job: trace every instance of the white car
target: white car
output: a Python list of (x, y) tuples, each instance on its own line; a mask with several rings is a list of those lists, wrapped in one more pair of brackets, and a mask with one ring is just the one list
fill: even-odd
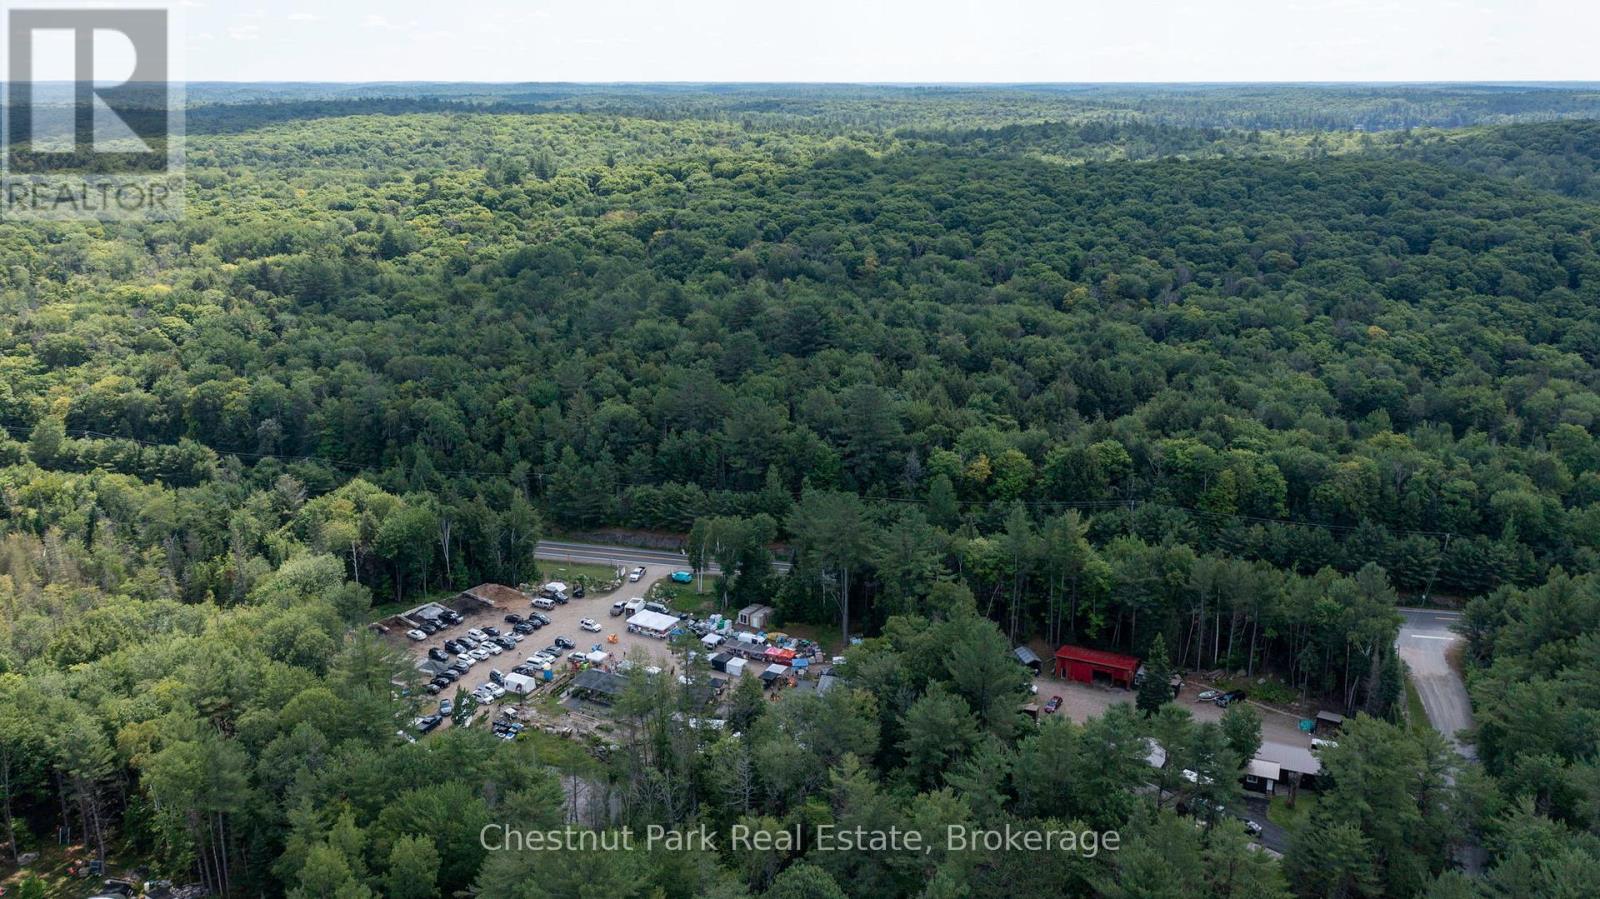
[(503, 687), (497, 684), (489, 683), (483, 686), (494, 698), (499, 698), (505, 695), (506, 691)]
[(477, 659), (468, 652), (464, 652), (457, 655), (456, 660), (465, 664), (470, 667), (476, 663)]
[(468, 631), (467, 635), (477, 641), (482, 641), (487, 639), (487, 635), (481, 630), (476, 628)]
[(1200, 702), (1207, 702), (1214, 701), (1217, 697), (1221, 695), (1221, 691), (1217, 690), (1205, 690), (1196, 695), (1195, 701)]
[(635, 568), (629, 573), (629, 582), (639, 582), (646, 573), (646, 567), (640, 566)]
[(491, 702), (494, 698), (493, 694), (486, 689), (487, 685), (480, 687), (471, 694), (478, 702), (483, 703)]
[(602, 629), (600, 625), (592, 619), (585, 618), (580, 621), (580, 626), (582, 630), (590, 632), (600, 632)]
[(470, 651), (469, 655), (480, 662), (488, 659), (490, 655), (489, 651), (484, 647), (481, 646)]
[(504, 651), (502, 646), (496, 643), (488, 642), (482, 646), (492, 655), (499, 655)]
[(406, 632), (407, 636), (414, 641), (423, 641), (427, 639), (428, 635), (419, 629), (411, 629)]
[(547, 665), (557, 660), (548, 653), (541, 651), (532, 656), (527, 660), (529, 664), (538, 665)]

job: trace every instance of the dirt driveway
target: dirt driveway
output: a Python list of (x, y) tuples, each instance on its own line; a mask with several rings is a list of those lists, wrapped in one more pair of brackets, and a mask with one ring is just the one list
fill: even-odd
[[(1039, 693), (1036, 700), (1041, 706), (1053, 695), (1062, 695), (1063, 701), (1059, 714), (1065, 714), (1077, 723), (1101, 715), (1115, 703), (1134, 703), (1137, 695), (1133, 690), (1112, 686), (1092, 685), (1061, 679), (1045, 673), (1033, 679)], [(1309, 746), (1309, 737), (1299, 730), (1297, 716), (1251, 702), (1261, 718), (1263, 739), (1299, 746)], [(1212, 702), (1195, 702), (1195, 696), (1209, 685), (1187, 682), (1175, 703), (1189, 710), (1197, 721), (1220, 721), (1224, 711)]]

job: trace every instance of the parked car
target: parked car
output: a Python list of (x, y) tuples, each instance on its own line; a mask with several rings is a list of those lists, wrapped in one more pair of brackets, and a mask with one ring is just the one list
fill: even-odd
[(637, 582), (642, 579), (646, 572), (646, 569), (643, 565), (635, 568), (630, 572), (628, 579), (631, 582)]
[(580, 621), (580, 626), (584, 631), (593, 632), (600, 632), (602, 629), (600, 625), (592, 619), (585, 618)]
[(548, 665), (555, 661), (555, 656), (547, 651), (541, 650), (530, 656), (527, 660), (528, 664), (537, 667)]
[(513, 629), (513, 634), (525, 635), (531, 633), (541, 626), (534, 622), (525, 620), (517, 624)]
[(535, 612), (530, 614), (530, 620), (536, 620), (542, 626), (546, 626), (551, 623), (551, 619), (544, 614)]
[(565, 636), (557, 636), (553, 641), (555, 645), (561, 649), (571, 649), (575, 647), (575, 643)]
[(1214, 701), (1217, 697), (1221, 695), (1222, 691), (1211, 689), (1202, 691), (1196, 696), (1196, 701), (1201, 702), (1207, 702)]
[(406, 632), (407, 636), (414, 641), (418, 641), (418, 642), (426, 640), (428, 635), (423, 631), (419, 629), (411, 629)]
[(483, 645), (482, 649), (486, 651), (490, 655), (501, 655), (505, 650), (502, 646), (495, 642), (488, 642)]
[(425, 734), (430, 732), (438, 726), (443, 719), (440, 715), (435, 714), (418, 718), (415, 723), (418, 731)]
[(1213, 702), (1220, 707), (1226, 707), (1235, 702), (1241, 701), (1247, 698), (1247, 692), (1240, 690), (1234, 690), (1216, 697)]
[(1058, 711), (1064, 700), (1061, 695), (1053, 695), (1044, 706), (1043, 711), (1052, 714)]
[(686, 570), (676, 570), (671, 573), (670, 578), (674, 583), (685, 584), (691, 583), (693, 579), (693, 575), (692, 571)]
[(669, 608), (665, 605), (659, 602), (652, 601), (645, 604), (643, 608), (649, 611), (655, 612), (659, 614), (670, 614)]
[(1255, 821), (1250, 819), (1243, 819), (1244, 828), (1249, 836), (1258, 836), (1262, 833), (1263, 829), (1262, 825)]
[(498, 684), (504, 684), (504, 674), (497, 669), (491, 669), (488, 675), (490, 682)]
[(459, 653), (463, 647), (459, 641), (452, 639), (446, 641), (443, 645), (445, 650), (449, 653), (454, 654)]
[(516, 649), (517, 641), (521, 639), (520, 635), (504, 635), (497, 638), (494, 642), (502, 648), (509, 650)]
[(465, 649), (475, 648), (478, 644), (478, 640), (472, 638), (464, 635), (458, 639), (458, 643)]
[(586, 597), (586, 590), (581, 584), (575, 586), (572, 591), (572, 597), (580, 599)]
[(425, 692), (430, 696), (439, 694), (443, 690), (445, 685), (442, 685), (436, 682), (430, 682), (425, 688)]
[(422, 630), (425, 634), (430, 635), (437, 633), (440, 628), (437, 624), (429, 621), (424, 621), (419, 625), (419, 629)]
[(557, 592), (548, 597), (559, 605), (563, 605), (567, 604), (569, 600), (567, 595), (561, 592)]
[(453, 610), (446, 609), (441, 614), (440, 618), (447, 620), (452, 624), (460, 624), (463, 620), (461, 615)]
[(497, 637), (502, 633), (497, 627), (488, 626), (482, 629), (485, 634), (490, 638)]
[(451, 699), (446, 698), (439, 701), (438, 708), (438, 713), (443, 716), (450, 716), (453, 712), (453, 703)]
[(549, 610), (554, 609), (556, 604), (553, 600), (545, 597), (536, 597), (529, 603), (535, 608)]
[(1310, 741), (1313, 750), (1319, 750), (1333, 748), (1337, 748), (1338, 742), (1322, 738), (1312, 737)]
[(486, 633), (480, 629), (475, 628), (467, 631), (467, 636), (468, 636), (475, 640), (481, 641), (487, 637)]
[(610, 615), (613, 617), (619, 617), (623, 615), (625, 610), (625, 603), (622, 601), (617, 601), (612, 604), (610, 611)]
[(530, 677), (534, 675), (537, 670), (532, 666), (525, 663), (517, 666), (512, 669), (512, 673)]
[(447, 661), (449, 657), (445, 650), (439, 647), (433, 647), (429, 649), (427, 654), (429, 658), (435, 661)]
[(522, 616), (514, 613), (510, 613), (504, 616), (504, 621), (509, 624), (516, 625), (520, 623), (524, 620)]
[(498, 684), (492, 682), (484, 685), (484, 688), (493, 698), (497, 699), (504, 696), (506, 692), (505, 688)]

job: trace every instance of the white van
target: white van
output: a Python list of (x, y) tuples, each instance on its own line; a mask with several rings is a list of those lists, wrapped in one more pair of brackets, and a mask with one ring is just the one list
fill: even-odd
[(546, 611), (555, 609), (556, 603), (551, 599), (542, 596), (534, 598), (531, 602), (531, 606)]

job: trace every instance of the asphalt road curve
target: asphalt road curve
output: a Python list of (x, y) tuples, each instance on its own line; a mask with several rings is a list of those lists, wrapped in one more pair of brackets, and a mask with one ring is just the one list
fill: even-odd
[(1429, 609), (1400, 608), (1404, 618), (1396, 642), (1397, 651), (1408, 667), (1428, 718), (1433, 727), (1448, 738), (1456, 749), (1467, 759), (1475, 758), (1475, 748), (1458, 737), (1459, 732), (1472, 726), (1473, 722), (1469, 697), (1462, 677), (1449, 663), (1447, 654), (1462, 637), (1452, 629), (1460, 619), (1460, 613)]

